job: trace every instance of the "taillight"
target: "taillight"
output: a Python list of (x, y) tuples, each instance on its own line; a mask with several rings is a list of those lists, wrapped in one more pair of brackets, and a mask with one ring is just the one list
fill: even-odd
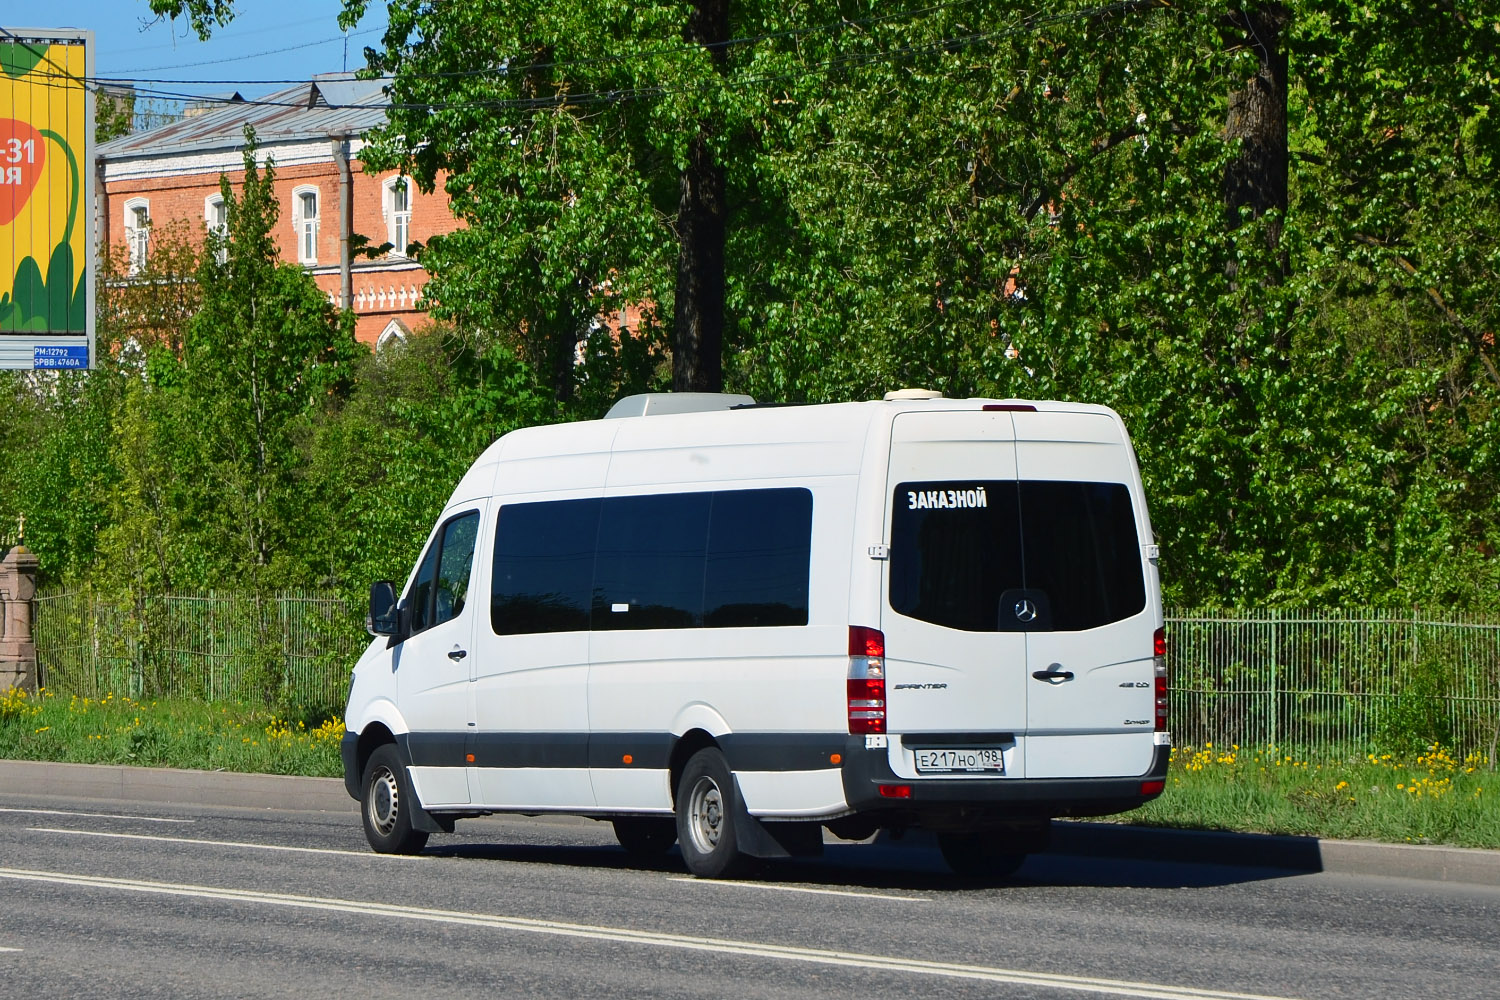
[(1154, 728), (1156, 732), (1166, 732), (1168, 707), (1165, 628), (1155, 630), (1153, 641), (1153, 658), (1155, 689), (1155, 723)]
[(847, 691), (847, 715), (850, 734), (882, 734), (886, 732), (886, 712), (883, 633), (876, 629), (852, 625), (849, 629)]

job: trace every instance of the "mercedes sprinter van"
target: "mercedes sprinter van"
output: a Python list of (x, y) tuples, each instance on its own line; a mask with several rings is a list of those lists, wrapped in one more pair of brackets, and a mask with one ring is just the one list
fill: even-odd
[(1106, 407), (1042, 401), (959, 400), (905, 390), (874, 402), (764, 407), (745, 397), (693, 394), (629, 397), (601, 420), (515, 430), (488, 447), (458, 484), (404, 586), (380, 582), (371, 587), (371, 644), (354, 668), (342, 749), (346, 780), (375, 851), (414, 852), (457, 819), (492, 813), (567, 813), (611, 821), (622, 845), (635, 853), (665, 852), (676, 842), (689, 871), (708, 878), (741, 872), (747, 859), (818, 853), (825, 830), (858, 841), (883, 830), (930, 829), (952, 868), (968, 874), (1005, 875), (1047, 842), (1050, 818), (1124, 812), (1162, 793), (1170, 748), (1157, 553), (1135, 455), (1119, 415)]

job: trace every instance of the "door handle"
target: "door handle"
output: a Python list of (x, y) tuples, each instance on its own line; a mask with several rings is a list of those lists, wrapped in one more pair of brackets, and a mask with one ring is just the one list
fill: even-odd
[(460, 661), (468, 655), (465, 650), (456, 648), (447, 654), (450, 659), (456, 662)]
[(1032, 675), (1034, 679), (1045, 681), (1056, 684), (1072, 680), (1075, 676), (1073, 672), (1061, 670), (1061, 664), (1053, 663), (1045, 670), (1034, 671)]

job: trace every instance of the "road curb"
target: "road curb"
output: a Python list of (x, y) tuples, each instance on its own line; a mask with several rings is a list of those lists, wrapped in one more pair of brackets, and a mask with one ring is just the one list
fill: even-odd
[[(1261, 868), (1295, 872), (1329, 872), (1396, 877), (1500, 887), (1500, 851), (1421, 845), (1404, 845), (1300, 837), (1167, 829), (1115, 823), (1055, 822), (1051, 854)], [(358, 805), (347, 795), (342, 779), (100, 765), (0, 760), (0, 792), (113, 801), (356, 814)]]
[(357, 813), (357, 803), (349, 797), (342, 779), (106, 765), (0, 760), (0, 790), (5, 792), (130, 802), (251, 808), (276, 808), (300, 811)]

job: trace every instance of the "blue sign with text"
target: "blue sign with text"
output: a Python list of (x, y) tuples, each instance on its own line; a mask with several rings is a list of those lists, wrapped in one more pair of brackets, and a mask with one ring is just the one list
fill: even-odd
[(36, 345), (33, 352), (33, 369), (86, 369), (89, 365), (89, 349), (87, 345), (74, 345), (50, 346)]

